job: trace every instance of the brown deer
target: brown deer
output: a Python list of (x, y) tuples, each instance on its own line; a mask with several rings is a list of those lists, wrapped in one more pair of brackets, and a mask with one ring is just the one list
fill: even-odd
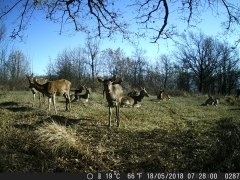
[(105, 92), (108, 105), (109, 109), (109, 121), (108, 126), (111, 127), (111, 123), (112, 109), (114, 106), (116, 109), (116, 120), (118, 128), (120, 125), (120, 116), (119, 118), (120, 110), (120, 106), (121, 100), (123, 96), (123, 89), (122, 87), (114, 77), (113, 78), (105, 79), (98, 77), (98, 81), (102, 83), (104, 87), (104, 91), (102, 92)]
[[(123, 80), (121, 79), (123, 78), (120, 78), (115, 75), (112, 76), (114, 77), (109, 78), (105, 78), (104, 80), (105, 82), (110, 81), (114, 84), (121, 84)], [(105, 94), (105, 89), (103, 86), (103, 99)], [(98, 77), (97, 78), (99, 81), (99, 78), (102, 79), (102, 78)], [(103, 85), (104, 87), (104, 82)]]
[(71, 82), (67, 80), (64, 79), (52, 81), (49, 81), (44, 84), (39, 84), (36, 78), (33, 79), (35, 89), (41, 92), (48, 97), (48, 111), (50, 111), (50, 106), (51, 100), (52, 100), (55, 111), (55, 114), (57, 114), (56, 103), (56, 96), (64, 96), (66, 100), (66, 111), (70, 110), (71, 109), (70, 92)]
[[(34, 88), (33, 75), (34, 74), (29, 75), (31, 76), (27, 75), (26, 76), (29, 82), (29, 87), (33, 95), (33, 102), (32, 106), (34, 106), (35, 102), (36, 94), (38, 94), (39, 104), (39, 108), (41, 105), (41, 93), (43, 98), (44, 98), (44, 94), (39, 92), (39, 91), (36, 90), (36, 88)], [(40, 78), (42, 79), (37, 79), (38, 83), (41, 84), (45, 84), (48, 80), (49, 79)], [(44, 101), (45, 103), (45, 100)]]
[(141, 88), (140, 92), (138, 93), (140, 94), (136, 93), (135, 95), (131, 93), (128, 93), (128, 96), (124, 96), (121, 101), (121, 106), (140, 107), (138, 106), (139, 104), (137, 103), (142, 101), (142, 100), (145, 96), (148, 97), (149, 97), (149, 96), (145, 88)]
[(167, 99), (165, 100), (170, 100), (170, 95), (169, 94), (164, 91), (166, 90), (160, 90), (159, 94), (157, 95), (157, 99), (162, 100)]
[(205, 106), (212, 105), (217, 106), (219, 104), (220, 100), (219, 98), (214, 98), (214, 97), (209, 95), (209, 98), (205, 101), (206, 102), (200, 105)]

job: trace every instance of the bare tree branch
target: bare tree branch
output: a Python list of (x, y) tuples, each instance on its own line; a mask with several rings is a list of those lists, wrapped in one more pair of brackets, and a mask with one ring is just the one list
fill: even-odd
[[(129, 21), (128, 14), (123, 14), (124, 7), (115, 7), (115, 1), (121, 2), (121, 0), (40, 0), (17, 0), (15, 3), (8, 2), (8, 5), (0, 7), (0, 20), (3, 20), (14, 11), (18, 11), (18, 23), (15, 23), (11, 38), (21, 37), (20, 34), (25, 30), (32, 15), (36, 9), (45, 13), (47, 19), (55, 23), (59, 23), (60, 27), (60, 33), (64, 32), (65, 25), (70, 23), (74, 30), (93, 34), (102, 37), (110, 37), (117, 33), (121, 33), (124, 38), (134, 39), (133, 37), (129, 38), (130, 35), (135, 35), (140, 38), (145, 37), (149, 38), (153, 43), (157, 43), (161, 39), (168, 39), (177, 34), (174, 28), (178, 25), (178, 21), (184, 21), (188, 26), (186, 27), (194, 27), (190, 24), (200, 22), (199, 18), (202, 12), (211, 7), (217, 16), (218, 14), (218, 6), (222, 9), (226, 10), (226, 16), (225, 26), (226, 30), (231, 31), (240, 24), (240, 10), (239, 3), (230, 2), (226, 0), (182, 0), (178, 1), (174, 0), (134, 0), (134, 4), (128, 6), (134, 13), (132, 19), (136, 22), (129, 22), (128, 25), (125, 21)], [(181, 13), (176, 21), (177, 22), (169, 22), (169, 15), (176, 13)], [(130, 28), (132, 24), (137, 24), (138, 28), (130, 31), (126, 28), (129, 24)], [(129, 9), (125, 11), (129, 13)], [(126, 20), (123, 19), (125, 15)]]

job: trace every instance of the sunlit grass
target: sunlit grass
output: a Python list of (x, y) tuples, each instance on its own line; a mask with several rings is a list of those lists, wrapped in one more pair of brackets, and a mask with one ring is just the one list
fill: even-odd
[(64, 97), (58, 97), (57, 108), (59, 113), (55, 115), (53, 106), (50, 112), (47, 111), (47, 101), (39, 109), (37, 100), (32, 108), (32, 94), (28, 91), (1, 93), (0, 100), (0, 172), (55, 172), (118, 171), (122, 172), (161, 171), (171, 172), (176, 171), (233, 171), (240, 167), (236, 164), (240, 158), (239, 140), (235, 137), (240, 136), (239, 101), (233, 101), (232, 97), (221, 98), (221, 103), (217, 106), (200, 106), (208, 97), (201, 95), (172, 97), (170, 101), (158, 101), (154, 95), (143, 99), (140, 108), (120, 108), (120, 128), (116, 128), (114, 108), (112, 127), (108, 129), (108, 109), (106, 101), (100, 93), (92, 93), (88, 103), (73, 102), (71, 112), (65, 112)]

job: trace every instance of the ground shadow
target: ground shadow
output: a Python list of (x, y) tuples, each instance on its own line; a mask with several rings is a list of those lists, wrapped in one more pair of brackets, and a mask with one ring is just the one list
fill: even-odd
[(240, 110), (240, 108), (232, 108), (228, 110), (235, 111), (236, 110)]
[(14, 127), (22, 130), (34, 130), (37, 128), (33, 125), (29, 124), (15, 124)]
[(33, 109), (32, 107), (24, 106), (20, 106), (19, 103), (11, 101), (6, 102), (0, 103), (0, 107), (2, 107), (9, 110), (13, 112), (25, 112), (32, 111)]
[(0, 103), (0, 107), (5, 107), (14, 106), (18, 106), (19, 104), (17, 102), (10, 101), (6, 102)]

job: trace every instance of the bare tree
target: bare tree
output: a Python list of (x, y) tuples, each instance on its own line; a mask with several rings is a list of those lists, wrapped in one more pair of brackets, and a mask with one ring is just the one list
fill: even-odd
[[(168, 0), (155, 0), (157, 1), (149, 0), (146, 1), (142, 0), (127, 1), (113, 0), (50, 0), (18, 0), (16, 1), (3, 1), (0, 10), (0, 21), (5, 19), (10, 13), (19, 14), (16, 16), (17, 24), (13, 27), (12, 34), (12, 38), (21, 37), (22, 33), (27, 27), (32, 17), (36, 11), (41, 11), (47, 19), (53, 22), (59, 23), (60, 27), (60, 33), (63, 31), (66, 24), (71, 24), (74, 30), (93, 34), (101, 37), (105, 36), (110, 37), (116, 33), (121, 33), (125, 39), (132, 35), (136, 35), (139, 37), (146, 37), (150, 38), (152, 42), (156, 43), (161, 38), (170, 38), (176, 34), (176, 28), (180, 20), (188, 26), (185, 27), (191, 27), (197, 25), (200, 20), (200, 15), (205, 13), (207, 10), (211, 10), (213, 16), (224, 16), (222, 23), (225, 30), (230, 31), (234, 30), (239, 32), (239, 24), (240, 16), (239, 12), (240, 8), (238, 1), (216, 0), (182, 0), (178, 1)], [(170, 15), (174, 16), (174, 12), (178, 19), (170, 22)], [(137, 29), (131, 31), (131, 25), (135, 25), (139, 25)], [(135, 19), (133, 22), (129, 22), (129, 19)], [(130, 12), (134, 14), (129, 18)], [(240, 42), (239, 38), (236, 43)]]
[(196, 84), (199, 92), (209, 91), (209, 85), (212, 84), (211, 80), (213, 73), (216, 68), (217, 63), (220, 56), (219, 52), (217, 51), (216, 50), (216, 46), (215, 48), (216, 43), (211, 37), (207, 37), (203, 34), (201, 33), (198, 35), (191, 33), (190, 32), (189, 36), (184, 36), (182, 45), (179, 48), (179, 52), (177, 56), (177, 57), (182, 63), (185, 68), (188, 69), (194, 73), (195, 81)]
[(6, 32), (6, 27), (2, 24), (0, 24), (0, 84), (3, 85), (6, 83), (7, 77), (7, 70), (6, 63), (7, 59), (8, 47), (7, 43), (5, 42)]
[(240, 77), (238, 64), (240, 60), (239, 54), (237, 50), (236, 52), (236, 49), (232, 49), (228, 43), (224, 42), (225, 43), (220, 43), (218, 47), (218, 51), (220, 51), (221, 55), (219, 60), (217, 69), (216, 78), (218, 88), (218, 92), (225, 95), (230, 93), (232, 90), (237, 88), (237, 82), (239, 77)]
[(49, 80), (50, 79), (55, 79), (66, 78), (70, 80), (71, 80), (73, 87), (79, 86), (80, 83), (86, 75), (88, 73), (86, 69), (87, 62), (86, 59), (84, 52), (85, 49), (78, 47), (79, 48), (70, 49), (66, 49), (59, 53), (57, 57), (54, 62), (50, 62), (47, 68), (47, 72)]
[(100, 52), (99, 40), (97, 38), (93, 38), (89, 37), (87, 38), (86, 47), (86, 51), (85, 51), (87, 55), (90, 62), (87, 63), (90, 65), (92, 79), (95, 79), (96, 69), (98, 64), (97, 59), (98, 61), (97, 57)]
[(29, 66), (29, 62), (27, 58), (24, 54), (24, 53), (18, 50), (14, 50), (16, 51), (12, 51), (9, 56), (8, 59), (5, 64), (7, 72), (8, 79), (8, 83), (12, 89), (18, 88), (23, 88), (24, 85), (25, 84), (20, 82), (25, 82), (25, 75), (28, 74), (29, 74), (30, 67)]

